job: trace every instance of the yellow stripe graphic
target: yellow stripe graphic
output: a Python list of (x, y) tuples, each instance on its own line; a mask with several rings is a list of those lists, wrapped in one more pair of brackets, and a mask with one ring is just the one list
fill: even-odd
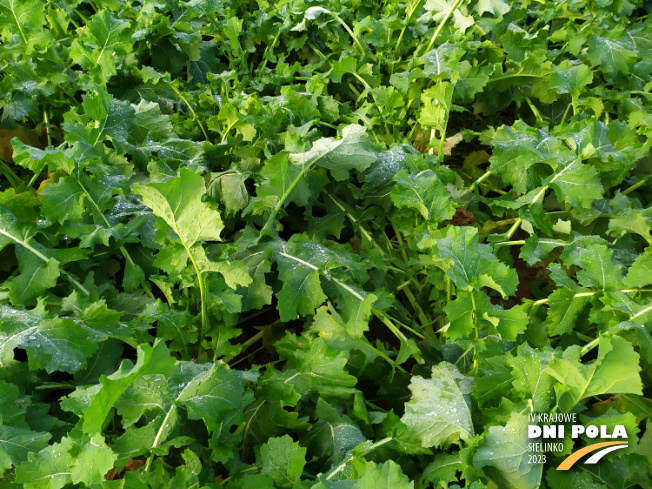
[(581, 458), (585, 455), (589, 453), (604, 447), (615, 445), (625, 445), (629, 442), (623, 441), (615, 441), (613, 442), (604, 442), (590, 445), (579, 450), (575, 452), (570, 455), (558, 466), (556, 470), (568, 470)]

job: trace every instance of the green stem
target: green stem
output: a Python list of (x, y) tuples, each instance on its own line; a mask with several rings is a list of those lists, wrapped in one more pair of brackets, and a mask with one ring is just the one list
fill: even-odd
[(0, 160), (0, 172), (2, 172), (13, 187), (16, 188), (20, 187), (24, 183), (4, 161)]
[(361, 92), (351, 83), (349, 83), (349, 87), (351, 91), (352, 91), (356, 98), (356, 103), (357, 101), (361, 95)]
[(188, 254), (195, 270), (199, 284), (200, 291), (201, 321), (201, 328), (199, 334), (199, 340), (200, 346), (204, 338), (204, 335), (208, 329), (208, 315), (206, 297), (206, 286), (204, 279), (196, 261), (183, 240), (182, 243)]
[[(409, 287), (404, 287), (403, 292), (406, 296), (419, 317), (422, 327), (430, 322), (430, 320), (425, 313), (418, 303), (414, 295)], [(401, 251), (403, 262), (407, 265), (409, 261), (406, 250), (406, 247), (400, 234), (394, 223), (391, 224), (398, 242), (398, 246)], [(412, 277), (410, 277), (410, 282), (412, 282)]]
[(406, 16), (403, 27), (401, 31), (395, 47), (395, 55), (398, 55), (398, 51), (403, 38), (405, 32), (410, 22), (412, 16), (416, 10), (417, 5), (421, 2), (417, 1), (413, 7), (410, 3)]
[(497, 247), (500, 246), (518, 246), (525, 245), (525, 240), (519, 240), (515, 241), (507, 241), (495, 243), (492, 244)]
[[(98, 204), (94, 200), (89, 192), (85, 187), (80, 179), (73, 174), (72, 176), (76, 179), (78, 184), (87, 195), (88, 199), (96, 210), (98, 215), (101, 217), (108, 229), (112, 227), (110, 223), (101, 210)], [(136, 267), (135, 263), (127, 250), (123, 244), (119, 244), (119, 249), (125, 260), (128, 263), (133, 267)], [(147, 296), (154, 300), (154, 296), (150, 289), (149, 285), (144, 279), (141, 282), (141, 286), (142, 286)]]
[(583, 356), (589, 352), (594, 348), (599, 345), (600, 337), (598, 337), (593, 340), (587, 344), (581, 349), (580, 356)]
[(236, 121), (229, 125), (223, 134), (221, 139), (220, 143), (224, 143), (225, 142), (228, 135), (231, 130), (238, 121), (236, 119)]
[(355, 34), (344, 21), (339, 15), (326, 9), (324, 10), (332, 15), (344, 28), (348, 33), (362, 54), (365, 54), (365, 50), (364, 48)]
[[(201, 324), (201, 327), (199, 333), (199, 340), (200, 346), (204, 338), (204, 335), (207, 330), (209, 325), (208, 320), (208, 315), (206, 299), (206, 286), (200, 269), (196, 260), (185, 241), (180, 238), (180, 242), (186, 251), (195, 271), (199, 285), (200, 291)], [(173, 229), (179, 237), (184, 236), (179, 229), (175, 219)]]
[(180, 98), (187, 106), (191, 112), (193, 116), (193, 121), (196, 121), (200, 128), (206, 140), (206, 141), (210, 141), (207, 133), (203, 125), (199, 119), (195, 111), (188, 101), (178, 89), (172, 84), (168, 85), (170, 86)]
[(84, 24), (88, 24), (89, 21), (88, 20), (79, 10), (75, 8), (74, 11), (84, 22)]
[[(365, 297), (345, 283), (338, 279), (330, 275), (324, 274), (323, 270), (313, 264), (284, 252), (280, 252), (282, 256), (295, 261), (313, 270), (318, 272), (328, 280), (338, 285), (344, 290), (352, 295), (360, 301), (364, 301)], [(403, 334), (392, 322), (388, 316), (382, 311), (372, 306), (371, 311), (378, 318), (403, 342), (407, 342), (407, 338)], [(395, 367), (404, 372), (405, 370), (379, 350), (376, 350), (382, 357)], [(401, 323), (401, 326), (422, 339), (425, 339), (425, 337), (408, 326)]]
[[(439, 149), (438, 160), (440, 163), (443, 162), (444, 156), (444, 143), (446, 138), (445, 137), (445, 130), (441, 135), (439, 143)], [(447, 114), (446, 125), (445, 123), (444, 129), (446, 129), (448, 120), (449, 118), (449, 114)]]
[(484, 180), (491, 176), (491, 172), (492, 171), (488, 170), (472, 184), (469, 189), (471, 191), (477, 186), (481, 184)]
[(518, 77), (542, 78), (545, 78), (551, 74), (552, 73), (538, 74), (516, 73), (512, 73), (514, 74), (510, 74), (497, 77), (493, 78), (488, 81), (488, 83), (499, 81), (506, 79)]
[(273, 50), (279, 38), (280, 34), (280, 30), (279, 28), (276, 35), (271, 44), (268, 45), (265, 50), (263, 54), (263, 60), (257, 71), (259, 75), (263, 73), (262, 72), (266, 66), (268, 59), (266, 55), (270, 49)]
[(430, 51), (438, 35), (446, 23), (453, 13), (457, 8), (461, 2), (461, 0), (456, 0), (453, 4), (448, 11), (435, 31), (431, 39), (422, 55)]
[(384, 409), (373, 403), (367, 400), (365, 400), (365, 404), (367, 404), (367, 405), (375, 410), (385, 413), (389, 412), (387, 411), (389, 410)]
[(403, 323), (389, 316), (382, 311), (372, 306), (372, 313), (382, 321), (396, 336), (405, 341), (407, 341), (407, 339), (403, 333), (401, 333), (397, 326), (393, 323), (395, 322), (399, 324), (401, 328), (405, 329), (420, 339), (424, 340), (428, 338), (427, 337), (414, 329)]
[(427, 316), (424, 311), (418, 303), (410, 288), (409, 287), (402, 290), (408, 299), (413, 308), (417, 313), (423, 330), (424, 326), (432, 322)]
[[(372, 95), (372, 104), (377, 110), (383, 122), (384, 128), (387, 135), (390, 136), (391, 134), (389, 130), (387, 122), (383, 112), (381, 108), (377, 104), (375, 100)], [(371, 86), (357, 73), (353, 72), (352, 74), (361, 82), (367, 92), (371, 91)], [(351, 84), (349, 84), (350, 89), (356, 94), (356, 103), (362, 94)]]
[(572, 105), (573, 104), (569, 104), (566, 109), (560, 122), (560, 125), (563, 124)]
[[(345, 468), (347, 464), (353, 460), (354, 456), (353, 454), (350, 454), (345, 461), (344, 461), (339, 465), (326, 477), (326, 481), (332, 479), (334, 476)], [(387, 437), (373, 444), (367, 449), (364, 451), (363, 455), (368, 453), (373, 450), (389, 442), (394, 438), (390, 437)]]
[(74, 384), (66, 383), (46, 383), (48, 384), (43, 384), (35, 387), (34, 389), (37, 390), (61, 389), (75, 389), (76, 386)]
[(40, 173), (34, 173), (30, 180), (28, 184), (28, 187), (32, 187), (35, 183), (40, 175)]
[(539, 123), (543, 123), (544, 121), (542, 115), (533, 103), (529, 97), (526, 97), (526, 101), (535, 116), (535, 117)]
[[(611, 293), (624, 293), (629, 294), (644, 293), (648, 293), (652, 292), (652, 289), (622, 289), (620, 290), (614, 291)], [(588, 291), (574, 294), (572, 298), (581, 297), (591, 297), (603, 291)], [(532, 303), (533, 306), (536, 306), (548, 303), (550, 299), (549, 297), (547, 298), (540, 299)], [(636, 314), (632, 315), (631, 319), (638, 317), (652, 309), (652, 305)]]
[[(254, 344), (260, 339), (263, 337), (263, 331), (261, 330), (256, 333), (256, 334), (240, 345), (241, 347), (241, 351), (243, 352), (247, 350), (250, 346)], [(268, 326), (271, 326), (275, 324), (282, 322), (279, 320)]]
[(518, 218), (516, 221), (508, 231), (506, 237), (509, 241), (514, 234), (520, 226), (522, 222), (522, 218)]
[(631, 318), (632, 320), (637, 318), (643, 315), (652, 310), (652, 306), (648, 306), (648, 307), (631, 316)]
[(647, 175), (642, 179), (635, 184), (628, 188), (622, 192), (625, 196), (637, 189), (644, 185), (651, 177), (652, 179), (652, 175)]
[(46, 109), (43, 110), (44, 121), (46, 129), (47, 145), (48, 147), (52, 146), (52, 144), (50, 132), (50, 126), (48, 114)]
[(334, 204), (342, 211), (351, 222), (356, 230), (371, 244), (384, 254), (388, 254), (372, 236), (369, 230), (360, 222), (356, 219), (351, 208), (339, 199), (331, 194), (327, 190), (322, 190), (322, 193), (329, 197)]
[[(50, 259), (41, 253), (30, 245), (25, 241), (19, 239), (9, 233), (5, 232), (4, 230), (0, 229), (0, 234), (5, 236), (19, 244), (31, 252), (36, 256), (46, 263), (48, 263)], [(60, 268), (60, 272), (66, 276), (70, 282), (86, 295), (90, 297), (90, 292), (78, 281), (67, 272)]]
[(288, 197), (307, 171), (322, 157), (320, 156), (302, 166), (301, 170), (285, 191), (273, 209), (269, 217), (264, 225), (261, 230), (261, 237), (263, 232), (271, 228), (276, 217), (281, 208)]

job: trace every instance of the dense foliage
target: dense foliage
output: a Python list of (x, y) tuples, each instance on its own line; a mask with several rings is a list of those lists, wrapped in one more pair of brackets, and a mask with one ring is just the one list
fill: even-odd
[[(636, 0), (563, 1), (499, 0), (278, 0), (0, 0), (0, 147), (0, 488), (387, 488), (649, 488), (652, 457), (652, 339), (652, 201), (650, 146), (652, 131), (652, 22), (649, 3)], [(590, 439), (566, 440), (563, 453), (549, 453), (545, 464), (529, 462), (526, 433), (529, 413), (572, 413), (587, 424), (626, 425), (631, 444), (597, 464), (556, 472), (560, 459)]]

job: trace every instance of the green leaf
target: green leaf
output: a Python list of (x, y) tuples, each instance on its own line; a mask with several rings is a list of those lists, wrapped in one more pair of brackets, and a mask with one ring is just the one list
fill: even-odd
[(587, 165), (583, 165), (578, 162), (574, 162), (558, 172), (550, 181), (550, 185), (556, 192), (560, 200), (569, 202), (572, 206), (590, 208), (594, 201), (602, 198), (604, 189), (599, 177), (598, 172), (593, 166)]
[(392, 438), (388, 445), (401, 453), (410, 455), (421, 454), (432, 454), (431, 450), (423, 448), (421, 441), (417, 434), (401, 421), (401, 419), (391, 411), (384, 418), (382, 423), (383, 433)]
[(452, 218), (455, 211), (455, 206), (446, 187), (432, 170), (426, 170), (415, 175), (409, 174), (405, 170), (401, 170), (394, 178), (396, 184), (391, 193), (392, 200), (397, 207), (402, 208), (406, 207), (416, 210), (426, 221), (435, 222)]
[(643, 484), (649, 484), (648, 462), (645, 457), (637, 454), (633, 454), (621, 458), (615, 457), (610, 461), (594, 465), (588, 465), (585, 470), (590, 473), (593, 479), (605, 484), (610, 489), (626, 488), (639, 486), (644, 488)]
[(243, 379), (240, 373), (230, 369), (222, 363), (213, 364), (211, 369), (206, 369), (187, 383), (175, 400), (186, 407), (189, 419), (202, 419), (210, 431), (216, 430), (219, 424), (224, 422), (227, 414), (236, 413), (241, 414), (243, 408), (252, 402), (253, 398), (250, 393), (246, 393), (242, 384)]
[(211, 182), (211, 188), (219, 193), (219, 199), (225, 207), (228, 215), (234, 215), (241, 210), (246, 207), (249, 201), (249, 194), (245, 186), (245, 182), (249, 176), (243, 173), (224, 173)]
[(423, 104), (418, 120), (419, 124), (426, 128), (435, 128), (441, 133), (445, 133), (448, 118), (448, 114), (451, 108), (451, 104), (454, 87), (453, 83), (445, 82), (441, 82), (422, 93), (422, 99)]
[(352, 489), (413, 489), (414, 485), (402, 471), (400, 465), (390, 460), (382, 464), (377, 464), (373, 462), (366, 462), (364, 475), (352, 486)]
[(317, 169), (310, 171), (305, 171), (303, 164), (298, 164), (291, 161), (289, 152), (281, 152), (268, 159), (260, 173), (266, 180), (257, 188), (257, 195), (263, 199), (268, 200), (271, 208), (282, 200), (284, 207), (294, 202), (298, 205), (305, 206), (315, 197), (328, 182), (325, 171)]
[(517, 121), (513, 126), (503, 126), (496, 133), (491, 142), (494, 152), (490, 160), (490, 168), (491, 173), (498, 176), (507, 184), (511, 184), (518, 193), (524, 193), (532, 188), (528, 186), (528, 177), (532, 166), (538, 163), (544, 163), (551, 166), (555, 166), (563, 162), (569, 162), (576, 159), (574, 153), (568, 150), (557, 137), (552, 137), (542, 130), (533, 128), (521, 121)]
[(93, 484), (100, 483), (105, 480), (104, 476), (114, 465), (117, 455), (107, 446), (103, 436), (99, 434), (96, 434), (88, 438), (88, 442), (81, 445), (79, 455), (76, 456), (72, 470), (71, 479), (74, 484), (84, 483), (89, 486)]
[(176, 177), (161, 183), (153, 183), (143, 186), (137, 186), (134, 192), (142, 196), (145, 204), (152, 209), (155, 215), (167, 224), (167, 228), (174, 238), (178, 238), (188, 251), (198, 241), (219, 241), (221, 232), (224, 227), (219, 213), (201, 200), (206, 191), (204, 180), (201, 176), (187, 169), (181, 169)]
[(563, 287), (555, 290), (550, 294), (548, 304), (549, 307), (547, 317), (546, 325), (550, 335), (553, 336), (565, 334), (572, 332), (580, 315), (585, 308), (591, 301), (591, 296), (587, 295), (581, 295), (583, 292), (576, 292), (567, 288)]
[(561, 94), (569, 93), (575, 96), (579, 96), (584, 87), (593, 82), (593, 75), (589, 67), (583, 64), (575, 65), (570, 64), (568, 61), (565, 61), (554, 68), (550, 78), (551, 87)]
[(513, 387), (527, 399), (531, 399), (535, 412), (548, 412), (554, 407), (555, 395), (553, 388), (556, 382), (555, 378), (547, 371), (548, 367), (554, 360), (552, 348), (545, 348), (539, 351), (533, 349), (528, 345), (521, 345), (518, 349), (516, 355), (507, 360), (512, 369)]
[(473, 458), (473, 465), (479, 469), (483, 469), (489, 478), (501, 488), (510, 489), (535, 489), (539, 487), (542, 475), (542, 464), (531, 464), (527, 461), (529, 456), (527, 432), (528, 421), (525, 415), (513, 412), (505, 427), (497, 426), (490, 426), (486, 437), (481, 441)]
[[(471, 102), (479, 92), (480, 94), (490, 80), (491, 67), (484, 67), (474, 66), (466, 60), (460, 63), (458, 68), (459, 72), (459, 78), (455, 86), (455, 93), (465, 102)], [(502, 3), (502, 0), (488, 0), (498, 3)]]
[(484, 293), (473, 291), (469, 292), (465, 291), (460, 291), (455, 299), (447, 303), (444, 308), (450, 323), (449, 328), (445, 331), (445, 335), (452, 340), (470, 337), (476, 326), (478, 318), (477, 303), (475, 299), (480, 297)]
[(89, 332), (70, 319), (44, 319), (4, 306), (0, 306), (0, 322), (3, 326), (0, 332), (0, 359), (2, 364), (9, 362), (13, 357), (14, 348), (23, 348), (27, 351), (30, 368), (35, 369), (43, 368), (50, 373), (57, 370), (72, 373), (76, 372), (85, 367), (88, 359), (97, 349), (97, 343), (89, 338)]
[(628, 287), (637, 287), (642, 288), (652, 284), (652, 248), (648, 247), (645, 252), (638, 256), (628, 271), (624, 284)]
[(53, 444), (37, 452), (30, 453), (28, 461), (22, 463), (16, 469), (16, 481), (23, 484), (24, 489), (59, 489), (71, 482), (73, 459), (69, 452), (75, 447), (75, 442), (73, 438), (69, 437), (64, 437), (60, 443)]
[(540, 238), (535, 234), (525, 240), (525, 244), (520, 250), (519, 257), (523, 259), (531, 266), (549, 257), (550, 254), (555, 248), (567, 245), (564, 241), (553, 239), (544, 239)]
[(315, 309), (321, 305), (327, 298), (321, 287), (320, 280), (320, 267), (326, 264), (322, 261), (314, 264), (301, 258), (313, 259), (316, 257), (302, 253), (302, 249), (290, 242), (284, 251), (279, 252), (276, 259), (279, 269), (279, 277), (283, 282), (283, 287), (277, 296), (279, 301), (279, 312), (283, 321), (293, 320), (299, 315), (305, 316), (314, 314)]
[(316, 412), (319, 419), (301, 440), (301, 443), (309, 449), (316, 452), (321, 456), (331, 457), (331, 460), (337, 461), (342, 459), (349, 451), (354, 449), (358, 445), (366, 441), (365, 437), (355, 422), (345, 415), (340, 415), (337, 410), (322, 399), (317, 400), (317, 407)]
[(622, 288), (622, 273), (620, 264), (613, 260), (613, 252), (605, 246), (600, 244), (596, 244), (587, 246), (587, 252), (582, 255), (581, 260), (582, 271), (578, 272), (577, 277), (580, 284), (586, 287), (597, 287), (602, 290), (613, 291)]
[(485, 358), (480, 364), (477, 380), (473, 386), (473, 398), (477, 401), (479, 406), (482, 407), (492, 404), (496, 404), (512, 390), (512, 376), (505, 356)]
[(62, 223), (66, 220), (75, 221), (81, 218), (85, 210), (83, 203), (83, 199), (85, 194), (78, 182), (74, 177), (69, 176), (61, 179), (58, 182), (50, 184), (41, 191), (41, 194), (44, 198), (42, 209), (43, 214)]
[(55, 258), (50, 258), (46, 261), (35, 259), (33, 254), (19, 247), (17, 253), (21, 267), (21, 271), (20, 275), (8, 279), (3, 285), (9, 292), (9, 296), (13, 304), (18, 305), (31, 305), (41, 295), (48, 289), (55, 286), (60, 275), (59, 263)]
[(25, 409), (18, 406), (16, 402), (20, 394), (18, 386), (0, 379), (0, 393), (5, 401), (0, 407), (0, 418), (4, 424), (19, 427), (27, 427), (25, 419)]
[(504, 310), (500, 306), (488, 305), (487, 310), (483, 313), (481, 317), (489, 322), (493, 325), (503, 341), (513, 341), (517, 339), (518, 334), (524, 332), (528, 322), (528, 317), (522, 307), (517, 305), (508, 310)]
[(459, 60), (463, 54), (463, 50), (452, 44), (444, 43), (428, 52), (423, 56), (424, 60), (424, 75), (434, 78), (441, 76), (450, 79), (453, 74), (456, 70), (459, 64)]
[[(361, 333), (367, 329), (368, 324), (365, 324), (365, 328), (339, 320), (329, 313), (326, 306), (317, 309), (310, 331), (315, 331), (320, 337), (326, 341), (329, 347), (341, 351), (345, 351), (358, 350), (364, 353), (369, 361), (372, 362), (379, 356), (378, 352), (366, 339)], [(362, 306), (364, 302), (356, 302)], [(376, 297), (371, 294), (368, 298)]]
[(66, 140), (76, 146), (77, 150), (76, 155), (84, 162), (93, 157), (104, 159), (105, 153), (103, 141), (109, 139), (118, 154), (123, 154), (131, 148), (131, 135), (135, 128), (135, 109), (126, 102), (118, 100), (102, 87), (96, 92), (85, 96), (82, 105), (84, 114), (80, 116), (75, 113), (66, 113), (63, 126), (66, 132)]
[(631, 40), (619, 28), (615, 31), (610, 33), (605, 37), (598, 35), (593, 36), (589, 42), (588, 47), (587, 56), (593, 65), (600, 65), (602, 71), (607, 74), (628, 73), (634, 65), (636, 58), (636, 54), (635, 47)]
[(122, 57), (133, 50), (132, 34), (129, 22), (118, 18), (108, 10), (101, 10), (89, 20), (86, 26), (82, 28), (79, 38), (73, 41), (70, 51), (71, 60), (92, 73), (94, 81), (101, 84), (106, 83), (117, 71), (116, 60), (122, 60)]
[(0, 425), (0, 476), (4, 474), (6, 470), (11, 468), (13, 465), (17, 466), (22, 462), (27, 460), (29, 454), (38, 452), (46, 447), (52, 434), (35, 432), (28, 428), (6, 425)]
[(88, 433), (101, 432), (105, 420), (114, 404), (131, 384), (138, 378), (147, 375), (156, 373), (165, 374), (170, 372), (174, 365), (175, 360), (169, 356), (169, 351), (163, 342), (156, 342), (153, 347), (146, 345), (138, 346), (136, 365), (124, 360), (118, 371), (109, 376), (100, 376), (101, 387), (88, 406), (83, 410), (83, 432)]
[[(358, 257), (351, 253), (349, 247), (333, 244), (327, 245), (311, 240), (303, 234), (295, 234), (287, 243), (281, 242), (275, 242), (273, 247), (275, 259), (279, 270), (279, 277), (283, 283), (283, 287), (277, 297), (279, 301), (278, 309), (283, 321), (295, 319), (298, 314), (305, 316), (314, 314), (315, 309), (321, 305), (327, 298), (322, 288), (320, 278), (322, 274), (341, 289), (343, 294), (347, 294), (354, 297), (359, 301), (364, 301), (364, 292), (357, 290), (349, 285), (350, 282), (364, 281), (368, 277), (365, 265), (361, 263)], [(343, 269), (341, 273), (338, 269)]]
[(471, 418), (469, 395), (472, 389), (472, 379), (461, 374), (454, 365), (444, 362), (432, 368), (432, 376), (429, 380), (418, 376), (412, 377), (410, 388), (412, 395), (411, 400), (406, 404), (405, 413), (401, 420), (421, 441), (422, 447), (445, 447), (458, 440), (468, 440), (474, 437), (474, 431)]
[(170, 342), (169, 347), (171, 351), (180, 352), (185, 352), (189, 351), (198, 338), (198, 331), (192, 324), (192, 316), (186, 311), (180, 311), (172, 310), (162, 302), (157, 301), (146, 305), (144, 310), (139, 317), (148, 322), (156, 321), (157, 333), (157, 337)]
[(560, 409), (564, 412), (569, 412), (581, 399), (604, 394), (631, 393), (640, 395), (642, 391), (642, 385), (640, 377), (639, 356), (628, 341), (616, 336), (612, 337), (601, 334), (597, 360), (590, 364), (581, 364), (580, 359), (580, 349), (577, 345), (569, 347), (562, 353), (556, 353), (553, 362), (548, 365), (547, 373), (555, 378), (559, 383), (555, 388)]
[(17, 41), (23, 45), (27, 55), (34, 47), (36, 41), (45, 41), (44, 37), (45, 33), (43, 27), (45, 16), (45, 5), (39, 0), (0, 0), (0, 33), (4, 39), (13, 41), (12, 44)]
[(30, 169), (33, 173), (38, 174), (48, 165), (54, 168), (61, 168), (67, 173), (71, 173), (74, 168), (74, 161), (66, 156), (60, 148), (49, 148), (42, 150), (25, 144), (17, 138), (13, 138), (12, 145), (14, 150), (13, 155), (14, 162), (26, 168)]
[(319, 392), (322, 398), (348, 399), (355, 393), (354, 387), (358, 379), (348, 373), (345, 368), (347, 362), (346, 353), (328, 348), (325, 341), (319, 337), (305, 344), (302, 340), (290, 335), (283, 340), (277, 342), (275, 346), (281, 357), (288, 359), (287, 366), (280, 377), (285, 384), (289, 384), (304, 398)]
[(243, 410), (245, 421), (242, 446), (246, 456), (254, 453), (254, 447), (258, 447), (272, 436), (281, 436), (289, 430), (305, 431), (312, 426), (306, 422), (308, 418), (299, 418), (298, 412), (288, 409), (297, 403), (300, 397), (291, 386), (278, 381), (278, 372), (268, 368), (267, 371), (260, 381), (263, 391), (255, 402)]
[(636, 234), (640, 236), (649, 243), (652, 244), (652, 238), (650, 237), (651, 227), (649, 220), (644, 217), (641, 212), (637, 212), (631, 209), (628, 209), (618, 216), (612, 217), (609, 221), (609, 233), (613, 236), (622, 236), (626, 234)]
[(238, 294), (242, 295), (242, 307), (243, 311), (255, 310), (271, 304), (273, 294), (272, 289), (266, 282), (265, 278), (265, 274), (271, 271), (271, 265), (268, 254), (263, 251), (257, 250), (247, 254), (242, 260), (244, 266), (248, 268), (250, 276), (252, 280), (248, 287), (242, 287), (237, 290)]
[(364, 177), (366, 182), (363, 188), (367, 187), (371, 189), (377, 188), (389, 183), (398, 172), (406, 167), (406, 153), (409, 149), (402, 146), (396, 146), (387, 151), (383, 151), (378, 154), (378, 158), (370, 167), (369, 171), (366, 172)]
[[(466, 290), (488, 286), (500, 292), (503, 296), (512, 295), (515, 291), (518, 284), (518, 279), (515, 270), (511, 269), (499, 261), (493, 253), (489, 245), (480, 244), (477, 229), (472, 227), (448, 227), (446, 237), (434, 240), (434, 255), (439, 261), (438, 266), (445, 270), (447, 274), (458, 288)], [(419, 246), (430, 246), (430, 241), (424, 239)]]
[(332, 138), (322, 138), (316, 141), (310, 150), (304, 153), (290, 155), (290, 161), (295, 164), (305, 165), (314, 162), (320, 166), (329, 170), (336, 180), (343, 180), (348, 178), (350, 170), (354, 169), (360, 172), (368, 168), (377, 158), (376, 152), (371, 147), (366, 136), (364, 127), (357, 125), (350, 125), (342, 128), (342, 137), (339, 141)]
[(274, 480), (279, 487), (292, 487), (298, 483), (306, 463), (305, 457), (307, 452), (306, 448), (300, 447), (298, 443), (294, 442), (290, 436), (286, 435), (278, 438), (272, 438), (266, 443), (261, 446), (260, 451), (261, 473), (270, 477)]
[(586, 472), (564, 471), (558, 471), (554, 468), (549, 468), (546, 473), (546, 479), (551, 487), (581, 487), (587, 489), (604, 489), (607, 487), (594, 479), (591, 474)]
[(489, 12), (495, 16), (500, 16), (506, 14), (510, 9), (509, 4), (501, 0), (480, 0), (475, 4), (474, 10), (481, 16), (484, 12)]
[(449, 487), (449, 483), (459, 481), (455, 474), (462, 469), (462, 462), (459, 457), (459, 456), (447, 453), (443, 454), (437, 454), (434, 459), (426, 468), (423, 474), (423, 480), (430, 482), (437, 488), (442, 487), (442, 485)]

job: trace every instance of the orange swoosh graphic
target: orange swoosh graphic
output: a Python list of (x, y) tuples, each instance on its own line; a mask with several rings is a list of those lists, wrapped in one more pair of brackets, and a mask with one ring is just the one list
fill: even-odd
[(590, 445), (579, 450), (573, 453), (563, 460), (556, 470), (568, 470), (581, 458), (585, 455), (589, 453), (604, 447), (615, 445), (623, 445), (629, 442), (617, 441), (613, 442), (604, 442)]

